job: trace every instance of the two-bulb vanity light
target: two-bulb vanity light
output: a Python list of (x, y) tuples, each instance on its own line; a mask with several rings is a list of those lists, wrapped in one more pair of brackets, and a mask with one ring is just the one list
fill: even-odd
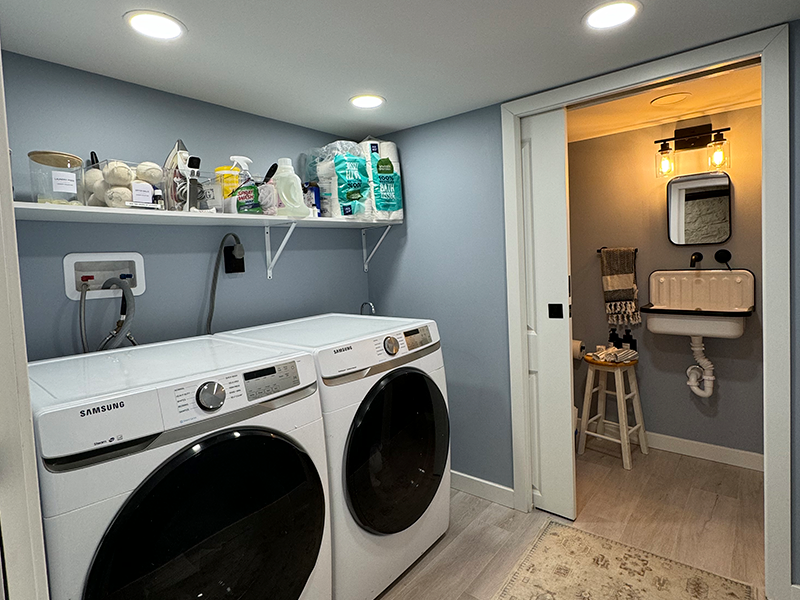
[(687, 150), (697, 150), (706, 148), (708, 171), (720, 171), (730, 166), (730, 143), (723, 134), (731, 128), (713, 129), (711, 125), (675, 130), (675, 137), (655, 141), (659, 146), (655, 156), (655, 168), (657, 177), (669, 177), (675, 174), (676, 168), (676, 152)]

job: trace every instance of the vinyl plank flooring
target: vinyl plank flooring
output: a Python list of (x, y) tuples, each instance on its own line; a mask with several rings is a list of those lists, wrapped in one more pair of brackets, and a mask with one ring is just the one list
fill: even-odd
[(739, 481), (739, 511), (737, 517), (731, 571), (736, 577), (760, 586), (764, 586), (764, 516), (763, 493), (763, 477), (761, 472), (742, 470)]
[(387, 594), (385, 598), (395, 600), (418, 600), (425, 598), (440, 600), (457, 600), (465, 592), (477, 573), (481, 572), (513, 534), (508, 531), (477, 518), (444, 550), (425, 567), (407, 586), (393, 594)]
[(735, 577), (731, 569), (738, 511), (738, 500), (727, 496), (717, 494), (700, 489), (692, 488), (689, 494), (681, 523), (679, 527), (674, 557), (678, 561), (727, 577)]
[(477, 600), (490, 600), (503, 584), (520, 559), (527, 548), (536, 538), (542, 529), (550, 519), (548, 515), (540, 511), (534, 511), (528, 514), (523, 527), (517, 530), (505, 543), (484, 568), (473, 580), (466, 591)]

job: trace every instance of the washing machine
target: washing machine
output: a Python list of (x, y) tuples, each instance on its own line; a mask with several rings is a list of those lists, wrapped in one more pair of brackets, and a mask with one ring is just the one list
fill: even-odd
[(285, 348), (254, 347), (209, 336), (36, 362), (29, 366), (51, 600), (195, 600), (236, 599), (251, 600), (315, 600), (332, 598), (331, 557), (325, 441), (314, 361), (310, 354)]
[(250, 343), (282, 344), (315, 353), (326, 438), (331, 495), (334, 597), (338, 600), (372, 600), (427, 551), (447, 530), (449, 519), (450, 477), (449, 446), (449, 423), (445, 374), (437, 325), (432, 321), (335, 314), (330, 314), (219, 334), (223, 338)]

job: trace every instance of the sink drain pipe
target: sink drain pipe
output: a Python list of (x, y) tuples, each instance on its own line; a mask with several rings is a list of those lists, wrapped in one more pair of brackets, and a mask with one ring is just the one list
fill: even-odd
[[(686, 372), (688, 379), (687, 384), (691, 389), (693, 393), (700, 397), (707, 398), (713, 394), (715, 378), (713, 374), (714, 367), (712, 362), (705, 356), (703, 340), (702, 336), (691, 336), (691, 348), (697, 364), (689, 367)], [(702, 379), (703, 387), (700, 384)]]

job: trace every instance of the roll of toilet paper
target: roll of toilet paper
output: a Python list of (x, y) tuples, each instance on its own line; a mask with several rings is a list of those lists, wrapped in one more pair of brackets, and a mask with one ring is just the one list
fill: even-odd
[(572, 340), (572, 352), (574, 360), (582, 360), (586, 352), (586, 348), (585, 343), (581, 340)]

